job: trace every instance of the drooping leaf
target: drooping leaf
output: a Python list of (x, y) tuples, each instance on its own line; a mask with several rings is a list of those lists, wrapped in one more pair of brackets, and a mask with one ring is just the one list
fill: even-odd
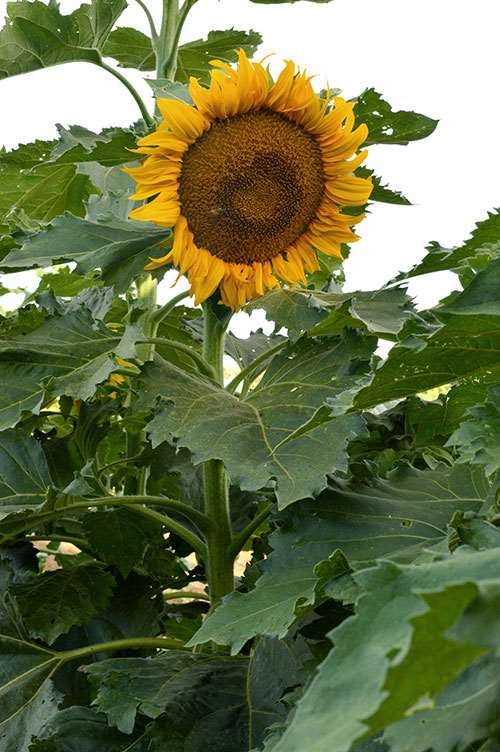
[[(54, 686), (50, 680), (45, 681), (37, 691), (36, 686), (40, 677), (32, 676), (33, 685), (26, 684), (24, 696), (18, 685), (18, 677), (13, 678), (15, 689), (9, 692), (8, 702), (14, 701), (13, 706), (14, 714), (2, 723), (0, 723), (0, 752), (32, 752), (31, 740), (57, 712), (62, 699), (61, 695), (55, 690)], [(38, 673), (37, 667), (33, 658), (27, 655), (26, 664)], [(16, 713), (16, 701), (13, 697), (19, 693), (19, 708)], [(22, 665), (18, 669), (23, 670)], [(15, 657), (19, 662), (19, 657)]]
[(62, 316), (58, 315), (51, 317), (40, 327), (29, 334), (0, 341), (0, 376), (2, 387), (0, 398), (0, 423), (2, 428), (12, 427), (16, 424), (24, 411), (37, 412), (49, 393), (53, 397), (65, 394), (80, 399), (86, 399), (94, 394), (97, 384), (107, 379), (116, 366), (113, 353), (125, 358), (134, 356), (135, 348), (127, 331), (122, 338), (114, 334), (102, 323), (93, 319), (87, 307), (82, 305)]
[[(489, 735), (496, 732), (500, 707), (500, 661), (492, 659), (488, 656), (466, 670), (440, 694), (434, 707), (417, 713), (392, 725), (385, 731), (384, 736), (392, 752), (425, 752), (432, 746), (434, 752), (456, 752), (468, 749), (472, 743)], [(491, 751), (498, 749), (496, 742)]]
[(67, 62), (83, 61), (99, 64), (101, 57), (101, 53), (110, 32), (116, 21), (126, 7), (126, 0), (92, 0), (89, 4), (84, 4), (68, 15), (61, 14), (57, 3), (46, 4), (37, 0), (22, 0), (7, 4), (8, 14), (4, 28), (0, 32), (0, 78), (16, 75)]
[[(451, 472), (443, 465), (434, 470), (420, 471), (406, 466), (392, 472), (387, 480), (378, 480), (372, 486), (356, 487), (342, 486), (325, 492), (313, 502), (302, 503), (291, 508), (291, 516), (285, 514), (286, 524), (269, 538), (273, 550), (260, 567), (263, 573), (253, 591), (229, 595), (213, 614), (209, 616), (191, 642), (196, 644), (211, 640), (231, 647), (236, 652), (257, 633), (283, 637), (299, 613), (312, 604), (321, 591), (323, 572), (317, 565), (339, 551), (347, 558), (351, 567), (359, 568), (378, 558), (410, 561), (418, 555), (422, 547), (445, 539), (447, 526), (456, 510), (478, 510), (489, 493), (489, 487), (479, 469), (472, 472), (464, 466), (456, 466)], [(333, 563), (341, 576), (345, 570), (343, 561), (335, 554)]]
[(41, 639), (50, 645), (62, 634), (66, 633), (74, 626), (88, 623), (94, 615), (106, 606), (110, 599), (114, 581), (113, 577), (97, 564), (90, 562), (51, 572), (47, 572), (34, 578), (31, 582), (14, 586), (14, 592), (32, 639)]
[(208, 380), (185, 372), (165, 362), (147, 367), (143, 382), (147, 400), (156, 394), (163, 397), (163, 407), (147, 427), (154, 446), (173, 439), (191, 451), (195, 464), (210, 459), (223, 459), (234, 484), (248, 491), (258, 490), (274, 480), (279, 504), (283, 507), (298, 499), (317, 495), (326, 485), (326, 474), (337, 469), (347, 470), (346, 446), (350, 440), (364, 431), (363, 420), (357, 416), (332, 417), (324, 405), (328, 397), (337, 397), (347, 390), (366, 372), (367, 360), (374, 344), (371, 339), (358, 337), (353, 333), (341, 339), (320, 341), (305, 340), (280, 352), (273, 360), (258, 387), (242, 400), (226, 392)]
[[(382, 706), (387, 696), (384, 686), (391, 669), (413, 656), (406, 680), (410, 682), (410, 693), (383, 718), (383, 723), (393, 723), (417, 709), (418, 703), (428, 702), (439, 685), (440, 655), (436, 653), (432, 662), (428, 647), (418, 650), (418, 638), (412, 620), (426, 614), (428, 606), (422, 594), (431, 591), (454, 604), (441, 612), (439, 620), (433, 625), (444, 640), (448, 639), (444, 634), (450, 625), (447, 613), (457, 619), (482, 583), (498, 576), (499, 550), (495, 549), (472, 554), (458, 553), (441, 561), (410, 567), (401, 567), (388, 563), (382, 563), (355, 576), (365, 593), (359, 601), (357, 615), (344, 622), (330, 634), (336, 646), (323, 663), (317, 675), (300, 701), (291, 723), (276, 747), (277, 752), (297, 752), (307, 745), (310, 752), (345, 752), (352, 744), (377, 730), (376, 723), (370, 724), (370, 719)], [(470, 646), (465, 643), (462, 651), (455, 644), (448, 654), (451, 659), (450, 678), (464, 668), (464, 657)], [(423, 658), (429, 675), (424, 690), (417, 680)], [(471, 663), (473, 654), (468, 652)]]
[(8, 737), (12, 732), (9, 722), (15, 720), (16, 714), (33, 701), (46, 681), (57, 668), (60, 660), (56, 653), (28, 642), (10, 637), (0, 635), (0, 690), (2, 701), (0, 708), (0, 741), (2, 741), (2, 731)]
[(50, 162), (57, 164), (80, 164), (94, 161), (106, 167), (120, 165), (134, 161), (135, 156), (130, 150), (136, 148), (138, 133), (132, 129), (120, 128), (107, 128), (98, 134), (78, 126), (72, 126), (68, 128), (58, 125), (60, 140), (56, 142), (50, 157)]
[[(109, 723), (127, 734), (134, 728), (137, 714), (158, 720), (149, 731), (153, 739), (161, 739), (163, 748), (196, 752), (209, 748), (224, 752), (242, 752), (259, 747), (269, 726), (284, 719), (287, 709), (280, 701), (287, 690), (302, 684), (307, 674), (302, 665), (308, 654), (306, 647), (301, 650), (298, 644), (263, 639), (257, 646), (250, 660), (246, 658), (215, 657), (169, 651), (148, 659), (119, 659), (105, 660), (84, 669), (97, 689), (95, 706), (107, 715)], [(267, 674), (271, 667), (272, 677)]]
[(422, 392), (431, 388), (452, 383), (460, 379), (469, 379), (488, 384), (498, 382), (500, 361), (500, 316), (479, 314), (475, 316), (461, 315), (447, 315), (443, 326), (427, 339), (409, 338), (392, 348), (387, 359), (375, 373), (372, 383), (360, 392), (355, 401), (355, 407), (363, 408)]
[(384, 100), (380, 94), (373, 89), (367, 89), (356, 99), (355, 114), (357, 123), (365, 123), (368, 127), (369, 134), (364, 146), (375, 144), (407, 144), (411, 141), (422, 139), (432, 134), (439, 122), (424, 115), (413, 112), (401, 111), (394, 111), (391, 106)]
[(247, 306), (247, 311), (263, 308), (269, 319), (275, 322), (277, 328), (286, 327), (290, 338), (295, 339), (303, 333), (308, 331), (317, 336), (328, 336), (340, 334), (344, 327), (365, 328), (369, 333), (388, 334), (393, 335), (399, 333), (405, 323), (414, 313), (411, 300), (403, 288), (394, 287), (370, 292), (361, 291), (349, 293), (315, 291), (303, 289), (275, 289)]
[(14, 430), (0, 431), (0, 518), (12, 512), (29, 509), (37, 509), (45, 502), (51, 481), (46, 460), (41, 446), (39, 442), (20, 431)]
[(457, 248), (447, 249), (443, 248), (437, 243), (432, 243), (427, 249), (428, 253), (420, 263), (415, 266), (408, 272), (404, 273), (403, 277), (411, 277), (439, 271), (445, 271), (449, 270), (459, 272), (469, 268), (480, 269), (487, 265), (491, 260), (500, 257), (500, 210), (496, 209), (488, 214), (487, 218), (477, 224), (470, 237), (466, 242)]
[(209, 80), (209, 73), (212, 68), (209, 64), (211, 60), (218, 59), (229, 63), (238, 61), (237, 49), (242, 48), (251, 58), (262, 41), (261, 35), (254, 31), (239, 31), (235, 29), (223, 30), (210, 31), (206, 39), (200, 39), (181, 45), (178, 50), (178, 65), (176, 73), (176, 80), (187, 83), (192, 75), (206, 84)]
[(127, 27), (121, 27), (112, 31), (108, 38), (103, 50), (103, 54), (113, 58), (118, 61), (120, 67), (131, 68), (135, 68), (142, 71), (150, 71), (155, 70), (156, 64), (155, 54), (149, 37), (135, 28)]
[(89, 221), (67, 214), (57, 218), (43, 231), (28, 238), (20, 249), (13, 250), (3, 261), (4, 267), (24, 269), (36, 266), (44, 267), (63, 261), (76, 261), (80, 272), (84, 274), (100, 267), (104, 282), (115, 285), (119, 293), (125, 291), (134, 277), (143, 271), (144, 266), (151, 255), (155, 256), (165, 251), (161, 247), (172, 232), (149, 224), (115, 220), (111, 224)]
[(60, 711), (47, 723), (43, 727), (30, 747), (30, 752), (105, 752), (146, 752), (150, 750), (150, 743), (148, 739), (133, 738), (109, 727), (103, 714), (86, 707), (73, 706)]
[(355, 174), (361, 177), (372, 177), (373, 183), (373, 189), (370, 195), (370, 201), (401, 205), (411, 205), (411, 203), (400, 191), (396, 191), (387, 186), (382, 183), (382, 178), (374, 175), (373, 170), (366, 167), (359, 167)]
[(146, 739), (142, 742), (121, 733), (107, 725), (105, 716), (88, 707), (73, 706), (60, 711), (44, 724), (42, 729), (30, 747), (30, 752), (105, 752), (144, 752), (148, 752), (150, 742)]
[(466, 418), (448, 440), (448, 445), (458, 447), (461, 455), (460, 460), (463, 462), (483, 465), (487, 474), (492, 475), (500, 469), (500, 460), (499, 456), (500, 446), (500, 387), (491, 387), (485, 402), (471, 408), (466, 415)]
[(125, 508), (121, 508), (108, 511), (99, 511), (87, 514), (82, 522), (88, 539), (94, 550), (106, 563), (116, 565), (124, 578), (128, 575), (134, 566), (142, 562), (148, 546), (154, 542), (158, 545), (159, 541), (163, 540), (161, 524), (136, 514), (132, 511)]

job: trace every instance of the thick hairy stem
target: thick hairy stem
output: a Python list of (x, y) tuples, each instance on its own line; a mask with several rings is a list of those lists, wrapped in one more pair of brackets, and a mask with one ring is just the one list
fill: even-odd
[[(229, 502), (229, 485), (223, 463), (219, 460), (210, 460), (204, 464), (204, 474), (205, 513), (211, 522), (211, 528), (207, 536), (208, 557), (207, 566), (207, 577), (212, 608), (218, 604), (222, 597), (234, 589), (234, 577), (233, 570), (234, 558), (231, 552), (232, 536)], [(204, 306), (204, 332), (203, 357), (212, 367), (219, 384), (223, 385), (223, 361), (225, 326), (217, 316), (212, 302), (208, 301)]]

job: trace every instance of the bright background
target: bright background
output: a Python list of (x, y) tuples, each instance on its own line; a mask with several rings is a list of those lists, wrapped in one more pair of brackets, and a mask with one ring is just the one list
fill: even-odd
[[(405, 147), (380, 146), (371, 148), (368, 164), (393, 187), (403, 191), (415, 205), (406, 207), (377, 204), (360, 227), (362, 239), (354, 246), (346, 267), (348, 289), (373, 289), (422, 258), (427, 242), (438, 239), (445, 246), (461, 243), (486, 211), (500, 204), (498, 125), (500, 118), (500, 99), (498, 95), (500, 0), (336, 0), (322, 5), (305, 1), (281, 5), (258, 5), (245, 0), (199, 0), (185, 25), (182, 42), (205, 36), (210, 29), (255, 29), (265, 37), (257, 56), (273, 52), (278, 63), (281, 58), (291, 58), (317, 75), (318, 89), (327, 83), (342, 89), (346, 97), (354, 97), (368, 87), (376, 87), (395, 109), (414, 109), (441, 121), (433, 136)], [(0, 81), (0, 142), (9, 148), (39, 138), (55, 138), (54, 123), (80, 124), (94, 130), (113, 125), (126, 126), (140, 115), (133, 100), (117, 80), (90, 64), (68, 64)], [(410, 290), (420, 306), (432, 305), (457, 284), (452, 273), (440, 273), (412, 283)], [(143, 13), (133, 0), (129, 0), (129, 7), (118, 25), (132, 25), (147, 30)], [(146, 100), (152, 94), (138, 72), (125, 70)], [(27, 275), (5, 275), (3, 284), (14, 289)], [(61, 0), (62, 12), (70, 12), (81, 3), (75, 0)], [(11, 307), (19, 296), (12, 295), (0, 297), (0, 306)], [(145, 0), (158, 16), (162, 0)], [(246, 332), (245, 317), (238, 316), (240, 334)], [(6, 0), (0, 0), (0, 17), (5, 14)]]

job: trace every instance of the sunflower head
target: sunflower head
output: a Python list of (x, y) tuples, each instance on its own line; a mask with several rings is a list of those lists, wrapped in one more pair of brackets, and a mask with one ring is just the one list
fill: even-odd
[(342, 207), (364, 206), (372, 190), (371, 181), (352, 174), (367, 156), (358, 150), (368, 135), (367, 126), (354, 127), (353, 104), (335, 96), (332, 107), (314, 93), (309, 77), (289, 61), (275, 82), (261, 63), (251, 63), (241, 50), (237, 70), (219, 60), (214, 61), (209, 88), (204, 88), (192, 77), (189, 88), (193, 105), (170, 99), (157, 100), (163, 119), (157, 130), (140, 140), (138, 152), (147, 156), (141, 166), (127, 170), (138, 183), (133, 199), (150, 199), (129, 214), (133, 218), (175, 228), (172, 250), (161, 258), (152, 259), (145, 269), (155, 269), (170, 262), (188, 277), (196, 302), (201, 303), (219, 289), (222, 302), (233, 310), (281, 283), (306, 282), (305, 273), (319, 269), (317, 251), (340, 257), (341, 244), (358, 239), (352, 228), (364, 215), (351, 216), (342, 212)]

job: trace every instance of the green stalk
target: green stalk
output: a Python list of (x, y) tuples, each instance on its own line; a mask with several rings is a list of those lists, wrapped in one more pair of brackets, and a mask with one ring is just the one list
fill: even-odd
[(157, 73), (157, 78), (166, 78), (173, 81), (177, 65), (178, 22), (179, 6), (179, 0), (163, 0), (163, 14), (161, 28), (156, 49)]
[(125, 650), (146, 649), (150, 648), (165, 649), (186, 649), (181, 641), (170, 638), (155, 638), (139, 637), (106, 642), (95, 644), (72, 650), (55, 653), (63, 662), (67, 662), (84, 658), (100, 653), (107, 652), (116, 652)]
[[(183, 538), (203, 560), (206, 556), (206, 548), (202, 539), (188, 528), (168, 516), (142, 506), (146, 503), (156, 506), (164, 506), (182, 514), (190, 520), (196, 527), (208, 530), (211, 525), (204, 514), (178, 501), (164, 497), (118, 496), (111, 496), (94, 499), (84, 499), (80, 501), (55, 510), (41, 513), (20, 522), (1, 538), (0, 543), (4, 544), (10, 540), (15, 539), (21, 534), (55, 520), (68, 513), (76, 513), (80, 511), (85, 511), (92, 507), (111, 506), (124, 506), (142, 515), (150, 518), (163, 524), (167, 529)], [(44, 533), (48, 540), (51, 533)]]
[(101, 59), (97, 65), (108, 72), (120, 81), (128, 90), (136, 102), (140, 110), (142, 116), (148, 128), (152, 128), (154, 124), (154, 120), (148, 111), (146, 106), (139, 94), (133, 86), (128, 80), (128, 79), (115, 69), (107, 64)]
[[(138, 278), (136, 283), (138, 299), (142, 302), (144, 309), (141, 319), (145, 339), (149, 338), (154, 330), (153, 316), (156, 310), (157, 296), (157, 284), (150, 273), (144, 273)], [(132, 457), (141, 453), (147, 437), (146, 432), (143, 430), (138, 432), (129, 431), (127, 438), (127, 454)], [(150, 466), (139, 467), (135, 489), (137, 494), (144, 496), (147, 492), (147, 485), (150, 473)], [(138, 358), (144, 362), (151, 361), (154, 356), (154, 344), (144, 342), (135, 346)], [(126, 491), (132, 491), (131, 484), (127, 484)]]
[[(234, 558), (231, 551), (232, 539), (232, 529), (229, 504), (229, 485), (223, 463), (219, 460), (210, 460), (204, 463), (204, 479), (205, 513), (212, 523), (211, 528), (207, 534), (208, 559), (207, 563), (207, 576), (211, 606), (215, 607), (225, 595), (234, 589), (234, 576), (233, 572)], [(217, 382), (223, 386), (223, 364), (225, 325), (218, 317), (214, 309), (214, 304), (209, 300), (204, 305), (204, 330), (203, 357), (213, 368)]]
[(284, 347), (285, 342), (281, 342), (263, 353), (256, 358), (249, 365), (244, 368), (227, 384), (226, 388), (230, 393), (234, 393), (240, 382), (246, 379), (253, 374), (253, 371), (262, 364), (266, 365), (266, 361), (268, 360), (276, 353)]

